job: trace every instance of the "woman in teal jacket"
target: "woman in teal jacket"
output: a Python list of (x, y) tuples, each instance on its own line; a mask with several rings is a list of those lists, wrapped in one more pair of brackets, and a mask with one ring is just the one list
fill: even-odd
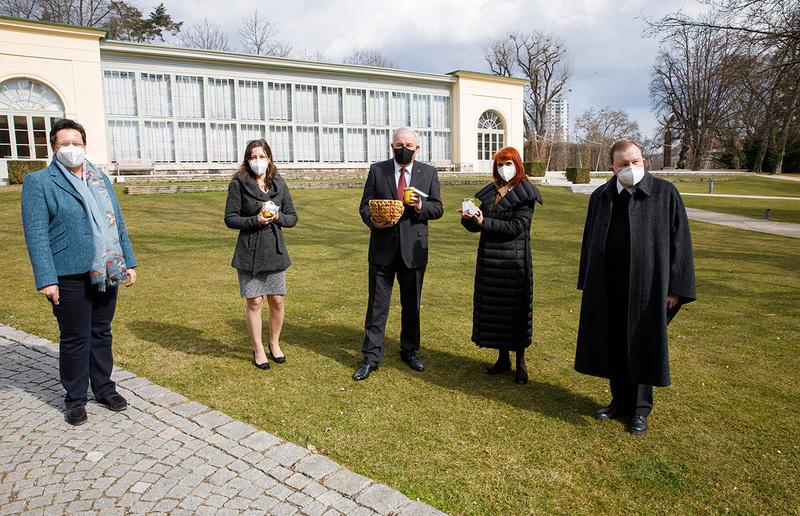
[(37, 289), (49, 299), (60, 328), (60, 377), (65, 390), (66, 419), (70, 424), (79, 425), (86, 421), (87, 388), (90, 384), (96, 401), (117, 412), (128, 407), (126, 400), (116, 392), (115, 384), (110, 378), (113, 367), (111, 324), (115, 309), (118, 284), (129, 286), (135, 282), (137, 265), (114, 191), (108, 178), (85, 159), (86, 132), (81, 125), (71, 120), (63, 119), (53, 124), (50, 134), (50, 143), (55, 157), (47, 168), (27, 175), (23, 182), (21, 204), (24, 233)]

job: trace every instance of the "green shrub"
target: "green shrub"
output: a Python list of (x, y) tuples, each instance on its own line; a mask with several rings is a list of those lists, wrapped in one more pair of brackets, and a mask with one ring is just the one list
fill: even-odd
[(546, 163), (542, 162), (523, 162), (523, 167), (526, 175), (534, 177), (541, 177), (545, 176), (546, 168)]
[(9, 184), (22, 184), (24, 178), (27, 174), (47, 167), (47, 162), (40, 160), (9, 160), (7, 165)]
[(566, 178), (570, 181), (576, 184), (584, 184), (590, 182), (590, 168), (572, 167), (566, 167)]

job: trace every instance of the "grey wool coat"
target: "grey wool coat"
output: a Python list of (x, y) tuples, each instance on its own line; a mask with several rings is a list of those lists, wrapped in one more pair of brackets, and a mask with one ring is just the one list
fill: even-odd
[[(248, 180), (248, 173), (244, 172), (237, 175), (229, 184), (224, 220), (229, 228), (240, 230), (231, 266), (252, 273), (281, 271), (287, 269), (291, 264), (282, 233), (282, 228), (295, 226), (298, 219), (285, 179), (276, 174), (267, 192), (262, 191), (254, 180)], [(279, 219), (264, 226), (258, 222), (257, 217), (263, 203), (270, 200), (279, 206)]]
[[(667, 326), (681, 306), (696, 299), (695, 277), (691, 239), (687, 215), (680, 194), (672, 183), (646, 173), (629, 201), (630, 241), (630, 270), (628, 316), (628, 383), (666, 386), (670, 384)], [(578, 287), (583, 291), (576, 351), (575, 368), (580, 373), (609, 378), (604, 251), (617, 179), (613, 178), (592, 193), (589, 203), (581, 252)], [(678, 297), (678, 304), (668, 312), (666, 305), (668, 293)]]
[(507, 194), (493, 207), (498, 188), (492, 182), (475, 194), (484, 217), (483, 226), (478, 225), (473, 219), (461, 219), (462, 225), (471, 232), (480, 232), (475, 277), (473, 301), (473, 322), (472, 341), (480, 347), (513, 350), (522, 350), (529, 346), (532, 340), (532, 264), (530, 234), (531, 221), (536, 201), (542, 203), (541, 195), (536, 187), (528, 181), (522, 181), (507, 191)]

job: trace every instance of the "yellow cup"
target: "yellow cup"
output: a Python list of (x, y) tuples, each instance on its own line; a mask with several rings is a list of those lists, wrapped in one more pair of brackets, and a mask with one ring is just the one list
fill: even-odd
[(412, 204), (413, 202), (411, 197), (412, 191), (413, 193), (415, 189), (412, 187), (406, 187), (404, 190), (404, 203), (407, 204)]

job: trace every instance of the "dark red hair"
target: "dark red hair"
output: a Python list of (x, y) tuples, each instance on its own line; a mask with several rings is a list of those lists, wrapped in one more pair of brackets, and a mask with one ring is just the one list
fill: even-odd
[(511, 160), (515, 166), (516, 174), (508, 183), (511, 188), (523, 180), (527, 180), (522, 163), (521, 157), (518, 151), (512, 147), (506, 147), (499, 150), (493, 157), (493, 177), (496, 184), (501, 185), (505, 181), (498, 175), (498, 161), (506, 161)]

